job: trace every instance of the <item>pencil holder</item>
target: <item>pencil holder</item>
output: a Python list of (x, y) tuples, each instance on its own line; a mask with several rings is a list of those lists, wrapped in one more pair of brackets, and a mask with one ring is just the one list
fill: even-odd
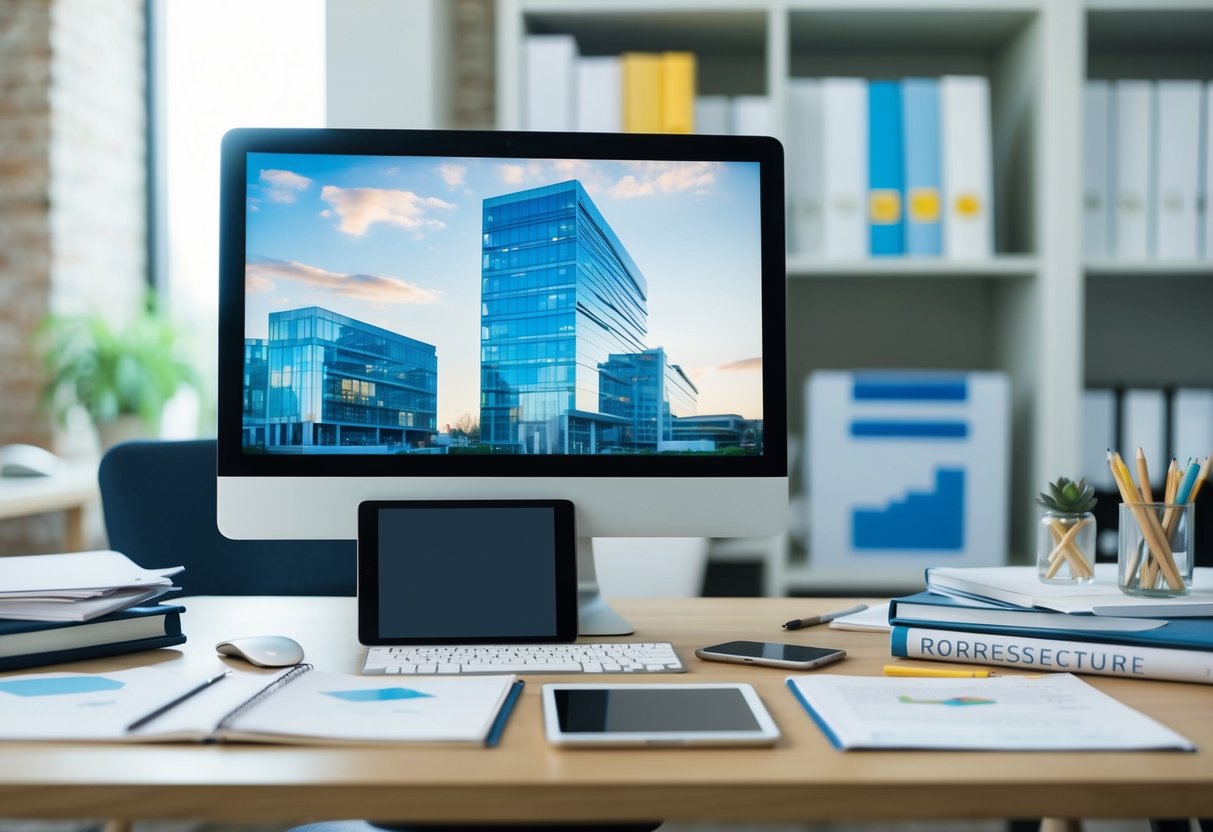
[(1089, 512), (1079, 513), (1063, 513), (1050, 511), (1045, 513), (1038, 525), (1037, 544), (1037, 567), (1040, 580), (1047, 583), (1089, 583), (1094, 581), (1094, 570), (1096, 538), (1096, 524), (1094, 515)]
[(1194, 550), (1193, 503), (1120, 503), (1118, 553), (1118, 586), (1125, 594), (1150, 597), (1174, 597), (1188, 595), (1192, 587)]

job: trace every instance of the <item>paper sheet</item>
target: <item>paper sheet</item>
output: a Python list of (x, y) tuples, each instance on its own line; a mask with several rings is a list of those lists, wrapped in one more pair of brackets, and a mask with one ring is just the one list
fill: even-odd
[(1194, 750), (1192, 743), (1170, 729), (1068, 673), (1035, 678), (1014, 676), (982, 679), (965, 679), (858, 677), (820, 674), (788, 677), (789, 686), (835, 746), (844, 749), (1019, 750)]

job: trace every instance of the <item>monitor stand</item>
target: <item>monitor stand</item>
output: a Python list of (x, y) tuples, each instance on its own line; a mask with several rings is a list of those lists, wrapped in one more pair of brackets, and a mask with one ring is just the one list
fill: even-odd
[(599, 590), (594, 563), (592, 538), (578, 537), (576, 543), (579, 613), (579, 635), (584, 636), (602, 636), (627, 635), (634, 632), (632, 626), (621, 616), (611, 608)]

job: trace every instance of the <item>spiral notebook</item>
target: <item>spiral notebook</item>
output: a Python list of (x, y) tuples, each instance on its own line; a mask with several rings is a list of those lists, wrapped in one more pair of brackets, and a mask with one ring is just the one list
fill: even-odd
[(199, 687), (201, 679), (151, 667), (96, 674), (52, 673), (17, 675), (0, 678), (0, 740), (36, 740), (117, 742), (234, 741), (294, 744), (323, 744), (466, 743), (495, 746), (523, 683), (513, 676), (439, 677), (372, 677), (321, 672), (306, 663), (278, 673), (232, 672), (132, 731), (128, 726)]

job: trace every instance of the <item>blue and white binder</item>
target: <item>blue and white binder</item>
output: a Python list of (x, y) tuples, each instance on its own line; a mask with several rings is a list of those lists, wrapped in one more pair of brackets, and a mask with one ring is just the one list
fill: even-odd
[(810, 570), (839, 575), (849, 572), (855, 579), (878, 574), (890, 581), (918, 579), (925, 566), (998, 566), (1006, 561), (1009, 479), (1009, 384), (1005, 374), (992, 372), (864, 372), (822, 371), (811, 374), (807, 388)]
[(891, 80), (874, 80), (869, 83), (869, 170), (868, 215), (870, 239), (869, 253), (874, 256), (901, 255), (905, 252), (903, 195), (904, 185), (904, 163), (902, 145), (902, 106), (900, 82)]
[(907, 78), (902, 81), (903, 137), (905, 164), (905, 254), (912, 256), (938, 256), (942, 254), (941, 188), (939, 89), (937, 78)]

